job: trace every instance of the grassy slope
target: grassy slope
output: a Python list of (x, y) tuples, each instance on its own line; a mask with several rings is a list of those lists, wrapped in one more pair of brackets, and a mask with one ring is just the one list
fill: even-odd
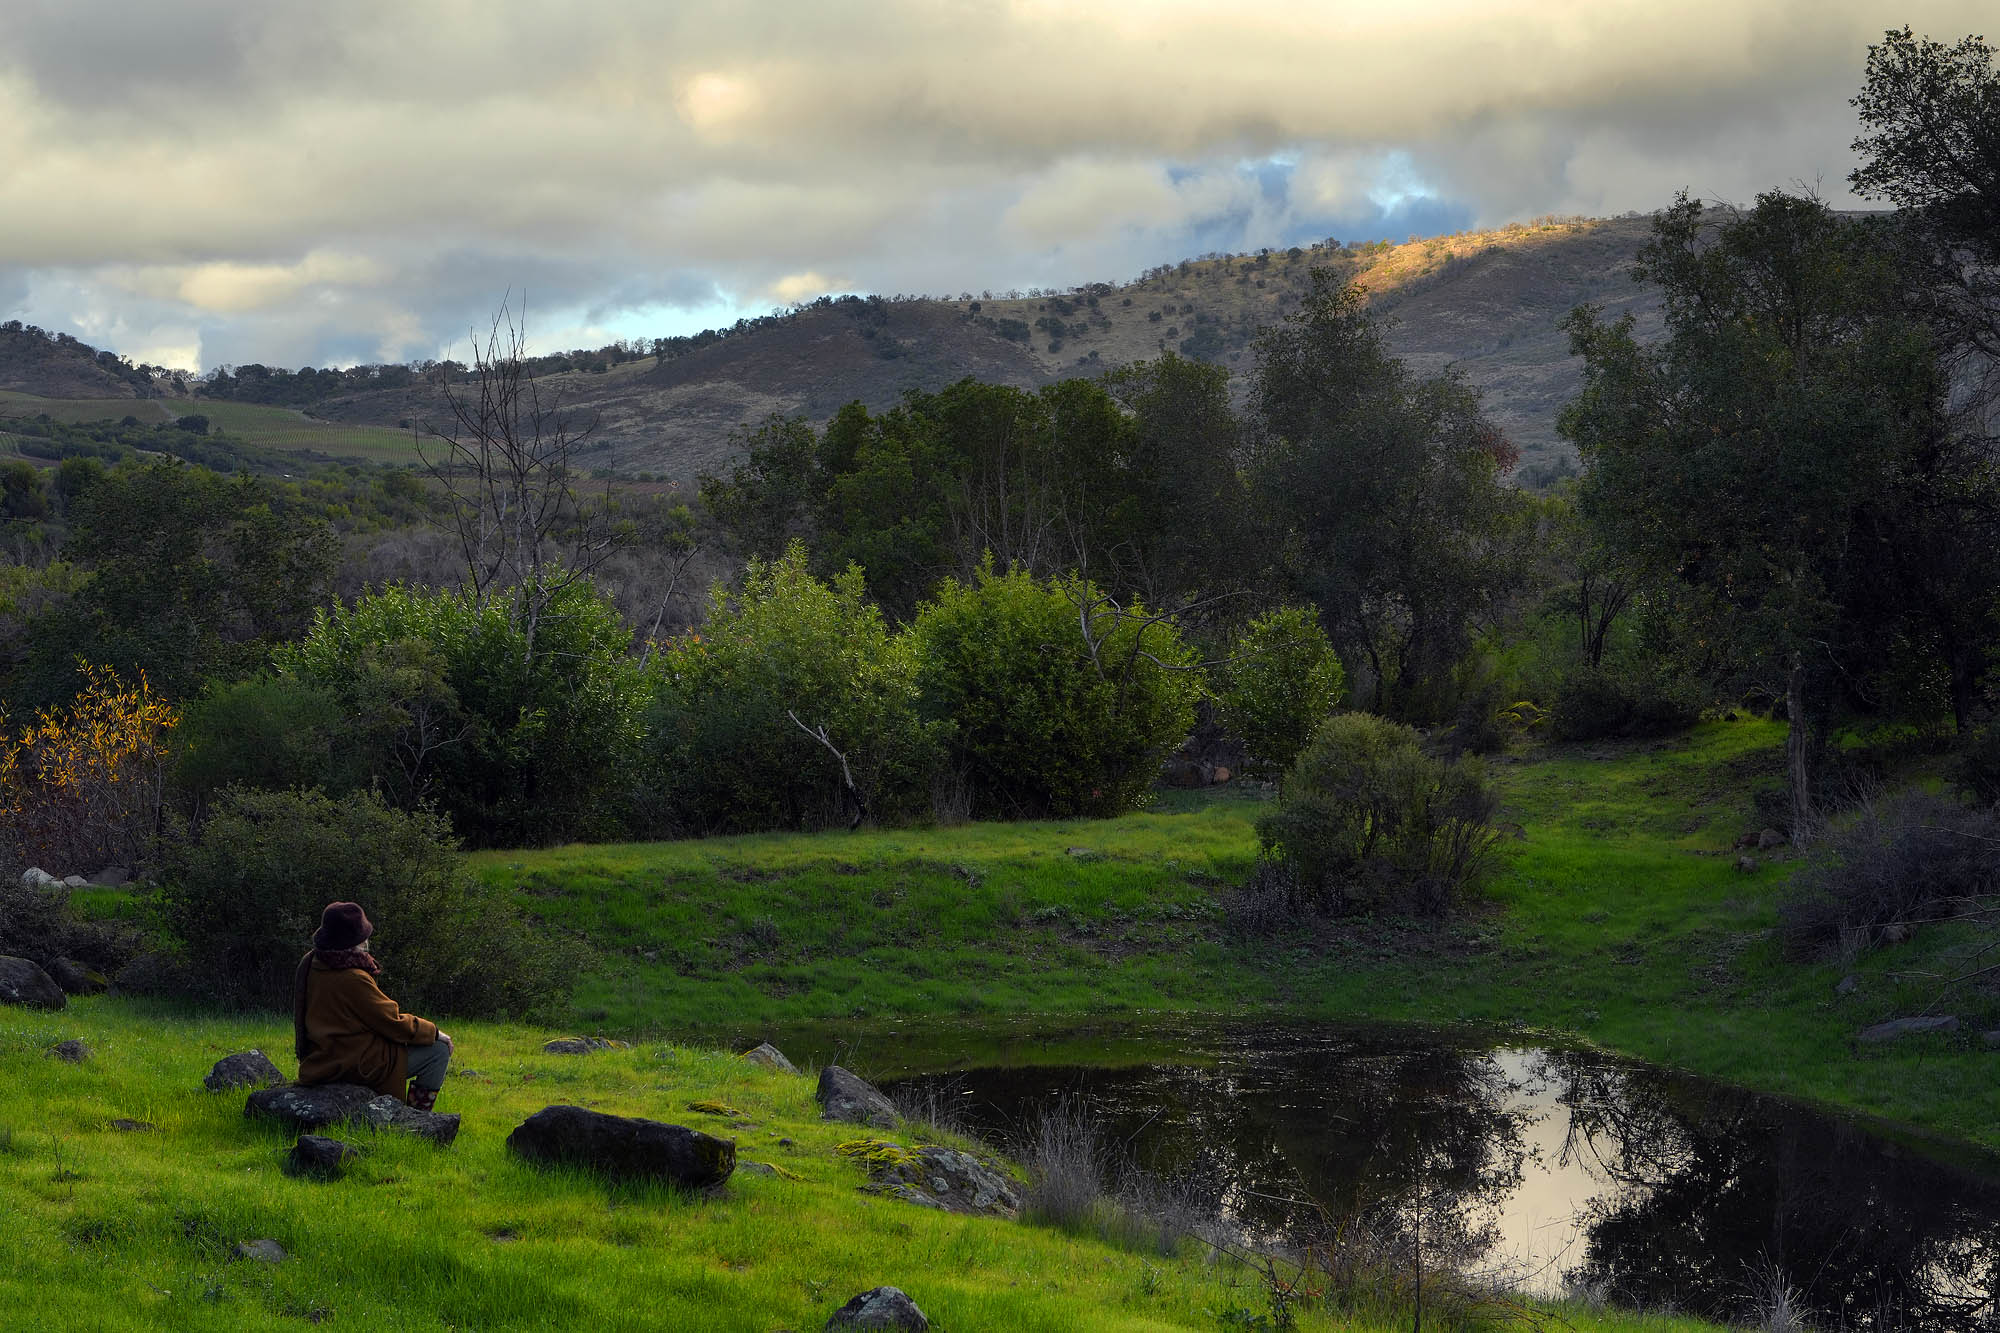
[[(838, 1020), (858, 1030), (880, 1019), (1092, 1021), (1163, 1014), (1471, 1022), (1558, 1033), (1770, 1091), (1799, 1095), (2000, 1147), (2000, 1091), (1978, 1039), (1917, 1038), (1887, 1049), (1856, 1050), (1851, 1036), (1873, 1021), (1921, 1011), (1966, 942), (1939, 930), (1861, 961), (1855, 993), (1837, 998), (1838, 965), (1798, 966), (1782, 960), (1770, 933), (1789, 865), (1781, 858), (1741, 874), (1731, 844), (1752, 823), (1751, 789), (1776, 777), (1783, 730), (1771, 723), (1708, 723), (1684, 742), (1547, 752), (1497, 770), (1520, 831), (1485, 913), (1443, 932), (1340, 922), (1314, 940), (1239, 938), (1220, 920), (1222, 887), (1243, 881), (1253, 861), (1255, 801), (1228, 797), (1106, 821), (733, 839), (482, 854), (479, 872), (519, 885), (547, 920), (585, 933), (607, 951), (606, 964), (578, 986), (583, 1018), (609, 1031), (752, 1036), (761, 1029)], [(2000, 1009), (1986, 997), (1956, 1008), (1971, 1029), (2000, 1026)]]
[[(816, 1329), (847, 1296), (879, 1283), (902, 1285), (943, 1329), (1213, 1329), (1217, 1311), (1262, 1311), (1263, 1300), (1248, 1276), (1189, 1252), (1171, 1260), (1024, 1224), (954, 1217), (858, 1193), (859, 1170), (832, 1153), (854, 1130), (817, 1121), (807, 1079), (765, 1073), (727, 1055), (654, 1045), (578, 1058), (541, 1055), (543, 1032), (455, 1023), (461, 1068), (444, 1104), (466, 1116), (458, 1143), (446, 1151), (396, 1136), (360, 1137), (370, 1154), (337, 1184), (292, 1181), (278, 1170), (285, 1135), (241, 1117), (242, 1094), (205, 1094), (198, 1081), (214, 1058), (252, 1045), (279, 1052), (290, 1038), (283, 1020), (193, 1018), (113, 999), (91, 999), (58, 1014), (0, 1010), (0, 1311), (44, 1310), (59, 1326), (99, 1330), (264, 1329), (308, 1322), (381, 1329)], [(691, 1123), (737, 1138), (744, 1160), (772, 1160), (797, 1179), (737, 1176), (718, 1197), (691, 1201), (652, 1189), (611, 1189), (576, 1174), (533, 1171), (506, 1154), (503, 1137), (520, 1119), (556, 1101)], [(1692, 1321), (1564, 1311), (1580, 1333), (1696, 1333)], [(278, 1266), (228, 1260), (237, 1241), (275, 1238), (292, 1256)], [(1315, 1311), (1302, 1327), (1373, 1330), (1402, 1324)], [(82, 1067), (45, 1058), (48, 1045), (76, 1036), (96, 1051)], [(692, 1099), (724, 1100), (744, 1117), (732, 1123), (685, 1109)], [(118, 1132), (117, 1118), (149, 1121), (152, 1131)]]
[(393, 463), (415, 462), (416, 455), (407, 432), (384, 428), (317, 421), (289, 408), (215, 400), (53, 399), (12, 391), (0, 391), (0, 414), (27, 417), (46, 414), (54, 420), (73, 424), (135, 417), (148, 425), (195, 413), (208, 417), (214, 427), (255, 445), (279, 450), (311, 452), (331, 457)]

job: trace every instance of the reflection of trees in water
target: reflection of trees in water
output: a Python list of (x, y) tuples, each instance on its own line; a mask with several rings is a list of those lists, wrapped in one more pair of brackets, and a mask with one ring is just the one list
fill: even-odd
[(1227, 1058), (1214, 1068), (1163, 1066), (1119, 1070), (1041, 1069), (974, 1071), (966, 1079), (965, 1109), (975, 1124), (1002, 1135), (1025, 1120), (1025, 1108), (1069, 1095), (1085, 1098), (1116, 1142), (1133, 1145), (1137, 1166), (1159, 1176), (1193, 1183), (1250, 1233), (1273, 1239), (1323, 1225), (1362, 1226), (1381, 1239), (1405, 1243), (1418, 1230), (1429, 1262), (1468, 1266), (1492, 1248), (1504, 1204), (1523, 1179), (1525, 1113), (1507, 1106), (1513, 1085), (1484, 1051), (1387, 1041), (1252, 1051)]
[(2000, 1278), (2000, 1196), (1984, 1182), (1863, 1134), (1851, 1125), (1792, 1110), (1777, 1102), (1691, 1083), (1659, 1071), (1613, 1068), (1591, 1057), (1551, 1052), (1540, 1065), (1569, 1118), (1564, 1157), (1585, 1163), (1612, 1187), (1588, 1208), (1584, 1258), (1568, 1275), (1627, 1304), (1671, 1303), (1716, 1318), (1754, 1316), (1753, 1273), (1768, 1267), (1797, 1292), (1816, 1323), (1829, 1328), (1945, 1331), (1993, 1329)]

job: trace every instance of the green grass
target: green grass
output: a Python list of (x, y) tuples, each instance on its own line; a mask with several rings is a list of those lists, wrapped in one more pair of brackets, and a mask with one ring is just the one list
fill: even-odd
[(377, 427), (348, 425), (317, 420), (290, 408), (216, 400), (54, 399), (12, 391), (0, 391), (0, 416), (34, 417), (40, 415), (69, 424), (124, 419), (128, 414), (147, 424), (171, 421), (185, 415), (206, 415), (212, 427), (256, 446), (292, 452), (307, 452), (338, 458), (397, 464), (418, 461), (408, 432)]
[(1756, 829), (1752, 791), (1778, 779), (1783, 727), (1750, 720), (1705, 724), (1685, 739), (1654, 744), (1543, 750), (1494, 769), (1517, 833), (1483, 909), (1446, 928), (1360, 921), (1331, 923), (1310, 936), (1243, 937), (1223, 918), (1222, 897), (1254, 864), (1256, 800), (1223, 796), (1109, 820), (571, 847), (475, 855), (477, 873), (517, 886), (533, 912), (596, 943), (604, 959), (576, 990), (584, 1021), (613, 1032), (747, 1037), (791, 1027), (838, 1027), (855, 1035), (894, 1019), (974, 1031), (1241, 1018), (1377, 1019), (1474, 1024), (1586, 1042), (1753, 1087), (1852, 1109), (1911, 1127), (2000, 1147), (2000, 1078), (1975, 1032), (2000, 1025), (2000, 1002), (1983, 992), (1954, 1001), (1968, 1032), (1858, 1050), (1852, 1035), (1879, 1020), (1922, 1011), (1976, 943), (1941, 929), (1859, 961), (1854, 993), (1835, 995), (1842, 966), (1787, 963), (1773, 939), (1777, 902), (1795, 863), (1779, 855), (1746, 875), (1735, 868), (1737, 835)]
[(396, 464), (417, 462), (417, 454), (408, 432), (377, 427), (349, 425), (312, 419), (293, 409), (255, 404), (199, 399), (187, 405), (186, 411), (207, 416), (214, 427), (260, 446), (287, 451), (307, 451), (337, 457)]
[[(203, 1017), (101, 997), (56, 1013), (0, 1010), (0, 1311), (41, 1311), (40, 1326), (104, 1330), (258, 1330), (316, 1323), (379, 1329), (816, 1329), (849, 1295), (884, 1282), (904, 1287), (942, 1329), (985, 1330), (1221, 1328), (1225, 1312), (1262, 1313), (1266, 1303), (1249, 1273), (1189, 1250), (1173, 1258), (1026, 1224), (951, 1216), (860, 1193), (861, 1171), (833, 1151), (858, 1131), (817, 1121), (809, 1079), (768, 1073), (725, 1054), (654, 1043), (580, 1058), (541, 1055), (545, 1033), (511, 1026), (454, 1023), (459, 1067), (440, 1106), (465, 1116), (459, 1140), (447, 1150), (392, 1135), (350, 1134), (368, 1153), (340, 1182), (294, 1181), (279, 1170), (286, 1135), (242, 1117), (242, 1094), (206, 1094), (199, 1078), (220, 1055), (255, 1045), (282, 1057), (290, 1036), (284, 1019)], [(736, 1138), (742, 1160), (772, 1161), (795, 1179), (737, 1175), (717, 1196), (695, 1199), (524, 1166), (504, 1150), (504, 1135), (534, 1110), (561, 1101), (685, 1123)], [(1581, 1333), (1697, 1333), (1694, 1321), (1563, 1309), (1564, 1322)], [(1304, 1329), (1390, 1330), (1408, 1319), (1316, 1311), (1302, 1319)], [(229, 1260), (232, 1246), (256, 1238), (276, 1239), (291, 1256), (278, 1266)], [(81, 1067), (46, 1058), (49, 1045), (75, 1036), (95, 1050)], [(733, 1121), (688, 1110), (698, 1100), (724, 1101), (744, 1117)], [(152, 1128), (120, 1132), (117, 1119), (143, 1121)]]
[(156, 399), (57, 399), (8, 390), (0, 390), (0, 416), (31, 417), (46, 415), (53, 421), (74, 424), (108, 420), (121, 421), (129, 414), (147, 425), (174, 420), (181, 413), (174, 410), (175, 405)]

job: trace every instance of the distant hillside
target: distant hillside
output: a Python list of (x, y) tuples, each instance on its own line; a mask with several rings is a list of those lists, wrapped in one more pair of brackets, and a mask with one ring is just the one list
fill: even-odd
[(136, 399), (164, 396), (164, 389), (156, 384), (150, 369), (132, 366), (112, 352), (95, 349), (70, 335), (53, 333), (13, 320), (0, 324), (0, 391), (14, 391), (52, 398)]
[[(1256, 332), (1295, 311), (1314, 267), (1326, 267), (1358, 283), (1389, 322), (1390, 347), (1425, 374), (1453, 366), (1485, 394), (1486, 409), (1521, 449), (1526, 478), (1544, 477), (1568, 452), (1555, 433), (1555, 415), (1580, 384), (1580, 370), (1555, 322), (1579, 302), (1635, 314), (1643, 338), (1661, 327), (1657, 296), (1630, 278), (1630, 260), (1648, 234), (1648, 219), (1546, 222), (1393, 245), (1327, 246), (1188, 260), (1122, 285), (1103, 283), (1060, 294), (987, 293), (962, 299), (825, 298), (786, 316), (746, 321), (732, 330), (669, 342), (664, 354), (550, 374), (542, 382), (598, 421), (582, 460), (585, 467), (685, 481), (728, 464), (735, 428), (777, 413), (823, 420), (848, 400), (886, 409), (908, 388), (934, 389), (966, 376), (1034, 388), (1066, 376), (1089, 375), (1170, 349), (1229, 366), (1246, 392)], [(400, 367), (346, 373), (316, 372), (249, 384), (247, 366), (230, 386), (232, 398), (298, 402), (310, 416), (344, 427), (408, 428), (443, 416), (435, 389)], [(0, 325), (0, 386), (50, 397), (117, 398), (159, 394), (148, 374), (76, 340)], [(389, 388), (352, 391), (354, 380), (403, 382)]]
[[(1453, 365), (1484, 393), (1487, 410), (1522, 449), (1524, 469), (1545, 469), (1566, 452), (1554, 431), (1555, 413), (1578, 386), (1580, 370), (1555, 322), (1578, 302), (1636, 313), (1642, 336), (1659, 328), (1658, 298), (1629, 277), (1630, 260), (1648, 232), (1647, 219), (1629, 218), (1525, 225), (1394, 245), (1302, 249), (1186, 261), (1122, 285), (1101, 284), (1059, 295), (982, 294), (978, 299), (829, 300), (675, 358), (629, 361), (604, 372), (552, 375), (574, 405), (599, 414), (590, 465), (685, 479), (728, 462), (732, 429), (775, 412), (823, 419), (850, 399), (887, 408), (909, 387), (932, 389), (966, 375), (1031, 387), (1175, 350), (1249, 372), (1256, 331), (1295, 311), (1314, 267), (1331, 267), (1368, 291), (1372, 308), (1391, 318), (1390, 343), (1413, 367), (1429, 374)], [(315, 416), (388, 426), (437, 414), (423, 388), (331, 398), (314, 406)]]

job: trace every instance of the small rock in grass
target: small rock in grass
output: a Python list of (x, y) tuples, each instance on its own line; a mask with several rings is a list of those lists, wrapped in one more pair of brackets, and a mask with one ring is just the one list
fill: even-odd
[(121, 1132), (152, 1132), (157, 1128), (153, 1123), (127, 1118), (119, 1118), (111, 1121), (110, 1126), (113, 1130)]
[(745, 1113), (727, 1103), (711, 1100), (697, 1100), (688, 1103), (685, 1109), (701, 1114), (729, 1118), (740, 1118)]
[(1844, 996), (1852, 994), (1858, 989), (1860, 982), (1858, 975), (1854, 974), (1847, 974), (1840, 979), (1835, 986), (1836, 994)]
[(0, 1002), (54, 1010), (66, 1007), (67, 997), (61, 987), (38, 965), (28, 959), (0, 955)]
[(50, 1047), (46, 1053), (48, 1057), (72, 1064), (83, 1064), (92, 1056), (91, 1048), (79, 1039), (68, 1039)]
[(821, 1070), (815, 1097), (823, 1108), (822, 1118), (826, 1120), (868, 1125), (884, 1129), (894, 1129), (901, 1119), (893, 1104), (880, 1092), (860, 1077), (837, 1065), (828, 1065)]
[(779, 1174), (776, 1167), (767, 1163), (746, 1160), (737, 1162), (736, 1173), (775, 1178)]
[(1909, 1035), (1933, 1032), (1956, 1032), (1960, 1026), (1956, 1016), (1930, 1016), (1897, 1019), (1874, 1025), (1860, 1032), (1856, 1040), (1869, 1044), (1880, 1044)]
[(208, 1091), (216, 1092), (248, 1087), (252, 1088), (265, 1087), (284, 1082), (284, 1075), (261, 1050), (253, 1049), (225, 1057), (215, 1063), (203, 1081), (203, 1085)]
[(233, 1247), (230, 1256), (232, 1260), (246, 1260), (274, 1264), (283, 1262), (288, 1256), (280, 1244), (273, 1239), (262, 1238), (240, 1243)]
[(102, 993), (108, 989), (108, 980), (100, 973), (72, 959), (59, 958), (52, 960), (46, 970), (53, 981), (68, 995), (93, 995)]
[(1765, 828), (1756, 837), (1756, 847), (1761, 851), (1770, 851), (1787, 845), (1789, 840), (1786, 835), (1774, 829)]
[(300, 1136), (287, 1157), (286, 1169), (290, 1174), (323, 1179), (337, 1178), (343, 1172), (347, 1162), (360, 1156), (360, 1150), (340, 1140), (318, 1135), (306, 1134)]
[(830, 1317), (824, 1328), (829, 1332), (846, 1329), (871, 1329), (904, 1330), (910, 1333), (926, 1333), (931, 1324), (918, 1306), (901, 1290), (892, 1286), (881, 1286), (855, 1296)]
[(1759, 867), (1755, 856), (1745, 855), (1738, 858), (1735, 864), (1738, 871), (1744, 873), (1753, 873)]
[(753, 1064), (779, 1072), (795, 1075), (799, 1073), (795, 1065), (776, 1048), (768, 1042), (764, 1042), (748, 1051), (742, 1053), (741, 1058)]
[(544, 1053), (570, 1055), (587, 1055), (599, 1050), (622, 1048), (626, 1044), (593, 1037), (555, 1039), (545, 1043), (542, 1049)]

